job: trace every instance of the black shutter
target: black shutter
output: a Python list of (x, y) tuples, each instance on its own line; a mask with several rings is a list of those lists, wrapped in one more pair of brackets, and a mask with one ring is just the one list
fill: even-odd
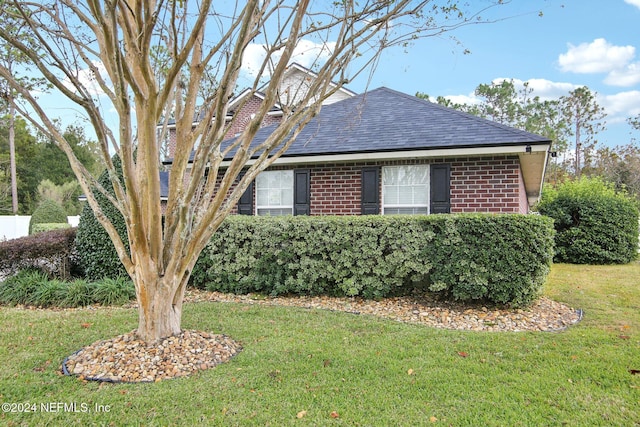
[(441, 213), (450, 213), (450, 164), (432, 164), (430, 167), (430, 213), (434, 214)]
[[(252, 181), (249, 185), (246, 190), (240, 198), (238, 202), (237, 207), (238, 214), (243, 215), (254, 215), (254, 207), (253, 203), (254, 197), (254, 182)], [(238, 182), (244, 176), (244, 172), (238, 176)]]
[(310, 215), (310, 172), (308, 169), (294, 170), (294, 215)]
[(380, 213), (379, 180), (380, 172), (380, 167), (366, 167), (362, 169), (361, 176), (361, 215), (376, 215)]

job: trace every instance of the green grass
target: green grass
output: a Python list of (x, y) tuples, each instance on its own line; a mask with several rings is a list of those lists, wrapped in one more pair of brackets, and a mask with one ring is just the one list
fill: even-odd
[[(549, 296), (584, 310), (583, 322), (561, 333), (497, 333), (446, 331), (365, 316), (326, 311), (219, 303), (190, 304), (185, 307), (183, 327), (226, 334), (243, 343), (244, 350), (228, 363), (190, 377), (151, 384), (111, 384), (85, 383), (58, 373), (62, 359), (86, 344), (130, 331), (137, 325), (136, 310), (119, 308), (92, 310), (34, 311), (11, 308), (0, 308), (0, 400), (4, 403), (35, 403), (37, 413), (0, 413), (0, 425), (196, 425), (312, 425), (409, 426), (424, 425), (485, 426), (640, 426), (640, 375), (631, 375), (630, 369), (640, 369), (640, 263), (622, 266), (588, 266), (554, 265), (545, 292)], [(41, 405), (51, 402), (75, 403), (78, 411), (87, 408), (90, 412), (42, 413)], [(97, 404), (110, 411), (94, 412)], [(307, 411), (302, 419), (295, 416), (302, 411)]]

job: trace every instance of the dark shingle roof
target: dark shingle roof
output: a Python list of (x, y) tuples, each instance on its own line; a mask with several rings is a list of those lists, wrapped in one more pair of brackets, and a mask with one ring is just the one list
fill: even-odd
[[(484, 147), (550, 143), (549, 139), (544, 137), (509, 127), (383, 87), (333, 104), (323, 106), (320, 112), (304, 129), (283, 157), (413, 150)], [(259, 130), (254, 140), (254, 145), (264, 141), (273, 131), (277, 125), (272, 125)]]
[[(551, 142), (548, 138), (517, 129), (446, 107), (406, 94), (383, 87), (335, 103), (323, 106), (319, 114), (313, 118), (282, 157), (300, 157), (305, 156), (405, 151), (473, 148), (547, 144)], [(279, 125), (272, 125), (259, 129), (251, 146), (261, 144)], [(226, 158), (230, 159), (234, 154), (233, 150)], [(171, 158), (164, 163), (171, 164)]]

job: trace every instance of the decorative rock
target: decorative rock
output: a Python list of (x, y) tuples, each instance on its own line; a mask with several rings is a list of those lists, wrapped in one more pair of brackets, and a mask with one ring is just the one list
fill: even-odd
[[(68, 357), (65, 362), (67, 371), (88, 380), (135, 382), (151, 382), (188, 375), (196, 371), (210, 368), (227, 361), (241, 350), (240, 345), (224, 335), (202, 334), (197, 331), (185, 331), (180, 336), (167, 339), (157, 345), (148, 345), (136, 338), (135, 331), (107, 341), (99, 341)], [(173, 358), (180, 353), (180, 364)], [(164, 350), (160, 357), (158, 349), (161, 345)], [(219, 357), (213, 357), (213, 351), (218, 353)], [(129, 343), (125, 347), (121, 343)], [(114, 364), (112, 360), (119, 360)]]

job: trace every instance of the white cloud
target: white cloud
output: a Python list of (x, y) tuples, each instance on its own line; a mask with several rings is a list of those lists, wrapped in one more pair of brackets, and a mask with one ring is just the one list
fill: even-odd
[[(311, 68), (316, 64), (322, 63), (328, 59), (335, 47), (335, 42), (327, 43), (316, 43), (312, 41), (303, 39), (299, 41), (295, 49), (290, 62), (295, 62), (307, 68)], [(249, 44), (245, 50), (242, 67), (245, 72), (252, 76), (256, 77), (266, 57), (266, 50), (265, 45), (259, 44)], [(277, 53), (272, 56), (272, 60), (274, 64), (278, 61), (281, 55)], [(265, 78), (270, 74), (269, 69), (265, 69)]]
[(570, 44), (566, 53), (560, 55), (558, 59), (561, 70), (565, 72), (584, 73), (606, 73), (626, 67), (633, 59), (635, 55), (635, 47), (631, 46), (616, 46), (609, 43), (603, 38), (599, 38), (590, 43), (583, 43), (577, 46)]
[(621, 69), (616, 70), (612, 70), (607, 76), (604, 81), (605, 84), (613, 86), (628, 87), (636, 85), (640, 83), (640, 63), (636, 62), (628, 65)]
[[(468, 95), (452, 95), (444, 96), (444, 98), (456, 104), (463, 104), (472, 105), (479, 104), (480, 100), (473, 94)], [(431, 100), (435, 103), (435, 98)]]
[(626, 3), (636, 7), (639, 8), (640, 8), (640, 0), (625, 0)]
[(607, 115), (607, 123), (613, 123), (620, 122), (626, 120), (626, 118), (640, 114), (640, 90), (633, 90), (610, 95), (603, 95), (599, 94), (597, 100), (600, 105), (603, 106)]
[[(96, 80), (95, 74), (91, 69), (87, 68), (76, 71), (76, 77), (80, 83), (87, 89), (90, 95), (96, 97), (104, 95), (104, 92)], [(102, 78), (108, 82), (106, 68), (102, 62), (98, 61), (92, 61), (92, 64)], [(68, 89), (76, 90), (70, 80), (66, 79), (63, 83)]]

